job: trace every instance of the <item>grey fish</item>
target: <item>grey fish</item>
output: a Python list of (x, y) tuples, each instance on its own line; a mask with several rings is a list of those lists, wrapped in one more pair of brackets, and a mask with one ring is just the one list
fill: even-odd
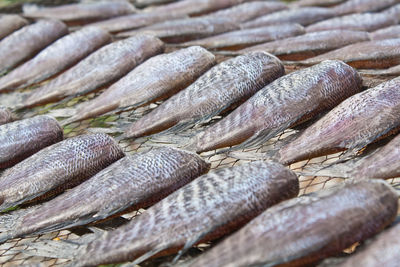
[(139, 263), (144, 260), (161, 252), (168, 253), (173, 253), (184, 247), (182, 253), (196, 243), (210, 241), (236, 230), (266, 209), (282, 201), (297, 196), (299, 189), (299, 180), (293, 172), (279, 164), (271, 162), (254, 162), (248, 164), (227, 168), (223, 168), (202, 176), (178, 190), (148, 209), (135, 220), (115, 230), (106, 233), (89, 244), (84, 244), (73, 250), (60, 251), (67, 255), (75, 254), (74, 266), (91, 266), (100, 264), (115, 263), (136, 259), (135, 263)]
[(16, 115), (11, 112), (8, 108), (2, 107), (0, 105), (0, 125), (2, 125), (11, 122), (16, 119)]
[(36, 5), (30, 5), (28, 4), (23, 6), (23, 16), (30, 18), (50, 18), (64, 21), (69, 24), (81, 24), (90, 22), (96, 20), (106, 19), (112, 17), (133, 13), (137, 11), (128, 1), (100, 1), (99, 2), (71, 4), (52, 7), (40, 7)]
[(334, 13), (330, 9), (317, 7), (305, 7), (303, 8), (297, 8), (275, 12), (271, 14), (265, 15), (241, 24), (241, 28), (253, 28), (258, 27), (275, 24), (288, 23), (296, 23), (300, 24), (304, 26), (323, 20), (333, 17)]
[(210, 164), (205, 162), (197, 154), (171, 148), (158, 148), (148, 152), (144, 152), (124, 157), (98, 173), (88, 180), (40, 206), (32, 208), (23, 214), (17, 213), (8, 215), (0, 216), (0, 221), (5, 217), (9, 216), (6, 227), (10, 230), (0, 234), (0, 240), (2, 240), (40, 233), (50, 232), (98, 221), (130, 209), (136, 210), (150, 206), (209, 170)]
[(385, 28), (376, 30), (376, 31), (370, 33), (370, 36), (372, 40), (380, 40), (387, 39), (400, 38), (400, 25), (393, 25), (395, 26), (390, 26)]
[(151, 58), (136, 68), (117, 82), (96, 98), (79, 106), (75, 115), (63, 123), (68, 123), (93, 117), (100, 115), (117, 108), (138, 107), (154, 101), (165, 99), (190, 85), (193, 82), (201, 75), (215, 64), (215, 56), (203, 48), (197, 46), (179, 50), (171, 53), (159, 55)]
[(0, 39), (4, 38), (5, 37), (15, 31), (28, 24), (28, 21), (18, 15), (8, 14), (4, 14), (0, 15)]
[(197, 152), (207, 151), (219, 148), (241, 144), (240, 147), (246, 147), (263, 142), (273, 137), (278, 133), (294, 125), (309, 119), (323, 111), (329, 110), (348, 97), (360, 91), (362, 84), (361, 78), (355, 70), (342, 62), (338, 61), (326, 61), (317, 65), (285, 75), (265, 87), (227, 116), (218, 122), (196, 135), (194, 142)]
[(68, 33), (66, 25), (59, 21), (53, 20), (41, 20), (33, 24), (24, 27), (12, 33), (0, 41), (0, 72), (7, 70), (30, 58), (42, 49), (59, 38)]
[(188, 42), (182, 44), (182, 46), (199, 45), (209, 49), (228, 49), (235, 50), (243, 48), (249, 46), (257, 44), (276, 40), (298, 35), (304, 34), (305, 30), (301, 25), (297, 24), (280, 24), (278, 25), (274, 25), (251, 29), (246, 29), (235, 31), (225, 33), (201, 39)]
[(400, 126), (400, 118), (398, 115), (400, 111), (400, 79), (399, 77), (357, 94), (347, 99), (308, 128), (296, 139), (279, 150), (280, 162), (288, 164), (298, 161), (349, 149), (353, 151), (357, 151), (369, 144), (388, 135), (392, 134), (398, 130)]
[(162, 52), (164, 48), (164, 44), (157, 38), (149, 35), (138, 35), (127, 39), (115, 42), (101, 48), (84, 59), (77, 64), (46, 84), (33, 91), (19, 108), (43, 104), (59, 100), (68, 96), (80, 94), (85, 94), (108, 84), (120, 78), (148, 58)]
[(332, 8), (337, 15), (343, 15), (353, 13), (361, 13), (366, 12), (379, 11), (389, 7), (400, 2), (397, 0), (378, 0), (380, 1), (372, 0), (349, 0)]
[(348, 0), (297, 0), (299, 1), (295, 1), (290, 4), (291, 7), (301, 7), (312, 6), (329, 7), (337, 5), (346, 1)]
[(56, 194), (74, 186), (89, 178), (115, 161), (123, 157), (124, 154), (119, 146), (112, 138), (105, 134), (90, 134), (70, 138), (45, 148), (11, 168), (7, 170), (1, 175), (0, 182), (0, 211), (39, 197), (45, 197)]
[(111, 42), (111, 36), (101, 29), (92, 27), (88, 27), (61, 38), (40, 52), (39, 54), (29, 61), (21, 65), (6, 75), (0, 78), (0, 92), (7, 91), (21, 87), (26, 87), (45, 80), (54, 75), (73, 65), (85, 57), (105, 44)]
[(42, 149), (48, 146), (63, 140), (63, 131), (61, 127), (54, 118), (47, 116), (37, 116), (32, 118), (8, 123), (0, 126), (0, 169), (9, 167), (21, 161)]
[(174, 129), (187, 127), (194, 124), (205, 121), (227, 109), (233, 105), (245, 100), (267, 84), (271, 82), (284, 74), (284, 69), (282, 63), (275, 57), (267, 53), (261, 52), (253, 52), (224, 61), (211, 69), (203, 75), (191, 85), (184, 90), (174, 95), (151, 112), (132, 124), (126, 132), (127, 137), (138, 137), (155, 133), (160, 132), (174, 126)]
[(314, 32), (294, 37), (292, 37), (251, 47), (242, 50), (239, 52), (260, 51), (264, 51), (273, 54), (283, 60), (303, 60), (347, 45), (364, 41), (369, 41), (369, 36), (367, 32), (343, 30), (330, 30), (328, 31)]
[[(241, 229), (187, 265), (193, 267), (200, 266), (217, 267), (266, 266), (307, 266), (322, 259), (339, 253), (343, 250), (378, 233), (393, 222), (396, 216), (398, 207), (398, 196), (395, 190), (383, 180), (365, 180), (357, 182), (344, 183), (337, 187), (285, 201), (269, 209), (253, 220)], [(365, 266), (356, 264), (355, 266)]]
[(135, 30), (122, 32), (116, 35), (119, 37), (127, 37), (136, 35), (139, 33), (149, 34), (160, 38), (164, 41), (173, 43), (187, 41), (192, 39), (196, 39), (238, 29), (238, 25), (228, 18), (210, 17), (198, 17), (194, 18), (188, 18), (172, 20), (155, 24)]

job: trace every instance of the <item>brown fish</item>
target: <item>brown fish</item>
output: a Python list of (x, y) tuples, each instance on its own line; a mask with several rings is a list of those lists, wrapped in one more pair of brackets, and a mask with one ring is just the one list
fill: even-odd
[(183, 252), (194, 244), (215, 239), (231, 232), (239, 228), (266, 209), (282, 201), (297, 196), (299, 189), (299, 183), (295, 174), (281, 165), (273, 162), (255, 162), (228, 168), (222, 168), (200, 177), (178, 190), (148, 209), (135, 220), (115, 230), (106, 233), (92, 242), (60, 252), (67, 256), (73, 254), (75, 259), (74, 266), (92, 266), (100, 264), (117, 263), (135, 259), (137, 263), (162, 252), (170, 254), (183, 248)]
[(375, 32), (370, 33), (371, 40), (378, 40), (389, 39), (400, 38), (400, 25), (396, 25), (392, 26), (374, 31)]
[(11, 112), (8, 108), (2, 107), (0, 105), (0, 125), (2, 125), (14, 121), (16, 117), (16, 115)]
[(306, 65), (313, 65), (325, 60), (334, 59), (341, 60), (356, 68), (365, 69), (381, 69), (400, 64), (400, 38), (396, 39), (374, 40), (349, 45), (303, 61), (301, 62)]
[(260, 43), (272, 41), (289, 37), (303, 34), (305, 32), (303, 27), (298, 24), (281, 24), (279, 25), (274, 25), (251, 29), (247, 29), (229, 32), (201, 39), (188, 42), (182, 44), (183, 46), (198, 45), (202, 46), (209, 49), (226, 49), (235, 50)]
[(291, 7), (303, 7), (312, 6), (329, 7), (337, 5), (346, 1), (348, 0), (299, 0), (291, 3), (290, 4)]
[(347, 99), (308, 128), (296, 139), (279, 150), (280, 162), (287, 164), (340, 151), (349, 149), (356, 151), (377, 140), (393, 133), (399, 129), (400, 125), (400, 118), (398, 115), (400, 111), (400, 79), (399, 77), (357, 94)]
[(63, 130), (54, 118), (47, 116), (37, 116), (32, 118), (9, 123), (0, 126), (0, 169), (9, 167), (21, 161), (42, 149), (48, 146), (63, 140)]
[(25, 19), (17, 15), (0, 14), (0, 39), (1, 39), (24, 26), (25, 26), (29, 23)]
[(111, 42), (111, 36), (101, 29), (93, 27), (88, 27), (61, 38), (40, 52), (39, 54), (29, 61), (21, 65), (6, 75), (0, 78), (0, 92), (16, 89), (20, 87), (26, 87), (36, 83), (38, 83), (62, 71), (78, 62), (85, 57), (105, 44)]
[[(393, 222), (396, 216), (398, 207), (398, 196), (394, 189), (383, 180), (365, 180), (356, 182), (344, 183), (337, 187), (285, 201), (269, 209), (253, 220), (241, 229), (212, 248), (187, 265), (192, 267), (203, 266), (211, 267), (274, 266), (307, 266), (329, 256), (338, 254), (343, 250), (378, 233)], [(353, 266), (365, 266), (357, 264)]]
[(117, 16), (124, 15), (136, 12), (136, 9), (127, 1), (98, 1), (100, 2), (83, 3), (63, 5), (54, 7), (40, 7), (36, 5), (23, 5), (23, 16), (30, 18), (50, 18), (64, 21), (69, 24), (81, 24)]
[(284, 69), (282, 63), (275, 57), (267, 53), (261, 52), (253, 52), (224, 61), (211, 69), (203, 75), (191, 85), (184, 90), (174, 95), (154, 110), (141, 118), (130, 126), (126, 133), (127, 137), (138, 137), (160, 132), (174, 126), (173, 130), (184, 128), (197, 123), (205, 121), (227, 109), (233, 105), (245, 100), (267, 84), (271, 82), (284, 74)]
[(365, 41), (369, 41), (369, 36), (367, 32), (342, 30), (333, 30), (329, 31), (313, 32), (298, 36), (258, 45), (241, 50), (240, 52), (259, 51), (264, 51), (273, 54), (283, 60), (303, 60), (350, 44)]
[(276, 12), (263, 16), (257, 18), (241, 24), (241, 28), (253, 28), (258, 27), (275, 24), (288, 23), (296, 23), (300, 24), (304, 26), (323, 20), (333, 17), (334, 13), (330, 9), (317, 7), (305, 7), (303, 8), (297, 8)]
[(380, 0), (378, 1), (374, 0), (349, 0), (333, 8), (334, 12), (338, 15), (343, 15), (353, 13), (359, 13), (368, 12), (379, 11), (383, 9), (387, 8), (399, 2), (398, 0)]
[(197, 152), (201, 152), (241, 144), (240, 147), (249, 146), (263, 142), (273, 137), (278, 133), (296, 124), (304, 121), (323, 111), (329, 110), (348, 97), (360, 91), (362, 84), (361, 78), (355, 70), (342, 62), (338, 61), (326, 61), (314, 66), (291, 73), (276, 80), (262, 89), (226, 117), (198, 134), (194, 139)]
[(0, 178), (0, 210), (6, 209), (50, 193), (52, 195), (76, 185), (89, 178), (115, 161), (123, 157), (124, 154), (119, 146), (112, 138), (105, 134), (90, 134), (70, 138), (45, 148), (11, 168), (5, 171)]
[(134, 107), (138, 107), (154, 101), (165, 99), (190, 85), (193, 82), (201, 75), (215, 64), (215, 56), (203, 48), (197, 46), (179, 50), (171, 53), (159, 55), (149, 59), (125, 76), (96, 98), (79, 106), (76, 114), (64, 123), (68, 123), (93, 117), (100, 115), (117, 108)]
[[(0, 220), (9, 231), (0, 234), (0, 243), (8, 238), (12, 238), (35, 234), (44, 233), (90, 223), (94, 221), (98, 221), (124, 211), (129, 208), (134, 210), (150, 206), (209, 170), (210, 164), (202, 160), (197, 154), (171, 148), (164, 147), (145, 152), (129, 155), (119, 160), (81, 184), (67, 191), (63, 194), (39, 206), (20, 213), (14, 213), (0, 216)], [(3, 217), (8, 219), (5, 223)]]
[(26, 26), (16, 31), (0, 41), (0, 72), (2, 72), (16, 66), (23, 61), (29, 59), (42, 49), (59, 38), (68, 33), (66, 25), (59, 21), (53, 20), (41, 20), (33, 24)]
[(149, 35), (138, 35), (131, 38), (112, 43), (101, 48), (84, 59), (76, 65), (41, 87), (33, 91), (19, 108), (43, 104), (56, 101), (72, 95), (85, 94), (108, 84), (120, 78), (148, 58), (162, 52), (164, 48), (164, 44), (157, 38)]

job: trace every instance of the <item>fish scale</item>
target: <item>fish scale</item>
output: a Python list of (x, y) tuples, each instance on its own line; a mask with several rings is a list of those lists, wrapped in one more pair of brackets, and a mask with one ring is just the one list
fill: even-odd
[(18, 15), (8, 14), (4, 14), (0, 15), (0, 39), (1, 39), (5, 37), (15, 31), (28, 24), (28, 21)]

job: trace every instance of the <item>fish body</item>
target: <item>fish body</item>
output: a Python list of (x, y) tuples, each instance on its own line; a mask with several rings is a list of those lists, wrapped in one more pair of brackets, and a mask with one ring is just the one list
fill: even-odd
[(1, 125), (14, 121), (16, 116), (7, 108), (3, 107), (0, 106), (0, 125)]
[(370, 12), (379, 11), (383, 9), (387, 8), (400, 2), (397, 0), (378, 0), (380, 1), (372, 0), (349, 0), (332, 8), (337, 15), (343, 15), (353, 13), (357, 13)]
[(323, 53), (354, 43), (369, 41), (369, 36), (367, 32), (342, 30), (328, 30), (330, 31), (313, 32), (298, 36), (286, 38), (286, 39), (270, 42), (247, 48), (241, 51), (245, 52), (254, 51), (264, 51), (273, 54), (283, 60), (303, 60), (317, 55)]
[(323, 111), (329, 110), (348, 97), (357, 93), (361, 90), (362, 82), (361, 77), (354, 69), (340, 61), (326, 61), (317, 65), (285, 75), (266, 86), (259, 91), (252, 97), (227, 116), (196, 135), (193, 140), (197, 153), (240, 144), (240, 147), (252, 146), (268, 140), (280, 132), (295, 124), (309, 119)]
[(0, 126), (0, 169), (10, 167), (22, 160), (28, 157), (42, 149), (48, 146), (63, 140), (63, 131), (56, 119), (48, 116), (37, 116), (35, 117), (9, 123)]
[(380, 40), (389, 39), (400, 38), (400, 25), (396, 25), (381, 29), (380, 29), (370, 33), (371, 40)]
[(33, 91), (26, 99), (20, 107), (29, 107), (56, 101), (68, 96), (87, 93), (106, 85), (120, 78), (148, 58), (162, 52), (164, 48), (163, 44), (158, 38), (147, 35), (139, 35), (131, 38), (111, 43), (101, 48), (84, 59), (77, 64), (46, 84)]
[(290, 37), (298, 35), (304, 34), (304, 29), (301, 25), (297, 24), (291, 24), (286, 24), (274, 25), (251, 29), (246, 29), (235, 31), (225, 33), (181, 44), (185, 46), (195, 45), (199, 45), (209, 49), (230, 49), (235, 50), (249, 46), (261, 43), (273, 41)]
[(151, 112), (132, 124), (125, 134), (129, 137), (138, 137), (160, 132), (174, 126), (177, 128), (186, 127), (206, 120), (216, 115), (234, 105), (248, 98), (264, 86), (284, 74), (284, 69), (282, 63), (275, 57), (267, 53), (261, 52), (250, 53), (227, 60), (215, 66), (204, 74), (191, 85), (184, 90), (174, 95)]
[(138, 107), (158, 100), (162, 100), (174, 94), (187, 87), (206, 71), (215, 64), (215, 56), (203, 48), (197, 46), (193, 46), (185, 49), (181, 49), (171, 53), (159, 55), (151, 58), (136, 68), (117, 82), (96, 98), (88, 102), (83, 103), (78, 109), (75, 115), (67, 121), (71, 122), (97, 116), (117, 108), (132, 107)]
[(299, 7), (316, 6), (325, 7), (329, 7), (337, 5), (346, 1), (347, 0), (299, 0), (290, 4), (290, 6), (295, 7)]
[(5, 37), (15, 31), (28, 24), (28, 21), (18, 15), (4, 14), (0, 16), (0, 39), (1, 39)]
[(40, 52), (39, 54), (29, 61), (21, 65), (9, 73), (5, 76), (0, 78), (0, 92), (16, 89), (20, 87), (26, 87), (44, 80), (56, 74), (73, 65), (83, 58), (107, 43), (111, 42), (111, 36), (101, 29), (93, 27), (88, 27), (61, 38)]
[(59, 38), (68, 33), (68, 30), (65, 24), (59, 21), (53, 20), (41, 20), (33, 24), (24, 27), (16, 31), (4, 38), (0, 41), (0, 73), (14, 67), (25, 60), (29, 59), (42, 49)]
[(241, 24), (241, 28), (254, 28), (268, 25), (286, 23), (296, 23), (300, 24), (304, 26), (323, 20), (333, 17), (334, 13), (330, 9), (317, 7), (306, 7), (302, 8), (297, 8), (279, 11), (274, 13), (259, 17)]
[(56, 194), (61, 190), (70, 188), (89, 178), (115, 161), (125, 156), (121, 149), (112, 138), (104, 134), (91, 134), (89, 135), (83, 135), (67, 139), (43, 149), (3, 173), (0, 180), (0, 209), (3, 210), (42, 196), (47, 193)]
[[(393, 222), (397, 214), (398, 202), (397, 193), (383, 180), (365, 180), (356, 182), (344, 183), (336, 187), (282, 202), (267, 210), (254, 219), (241, 229), (186, 265), (191, 267), (204, 266), (212, 267), (273, 266), (307, 266), (329, 256), (335, 255), (357, 242), (362, 241), (378, 233)], [(365, 266), (356, 264), (355, 266)]]
[(357, 94), (345, 100), (339, 105), (305, 130), (300, 136), (290, 143), (280, 149), (279, 154), (280, 162), (288, 164), (305, 159), (311, 158), (349, 149), (358, 150), (377, 140), (395, 132), (400, 126), (400, 119), (398, 115), (400, 111), (400, 79), (399, 77)]

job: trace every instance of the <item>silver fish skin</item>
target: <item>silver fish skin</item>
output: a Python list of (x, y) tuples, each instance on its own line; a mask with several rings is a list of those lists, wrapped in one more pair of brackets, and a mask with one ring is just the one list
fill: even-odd
[(290, 4), (291, 7), (303, 7), (312, 6), (329, 7), (337, 5), (346, 1), (348, 0), (299, 0), (291, 3)]
[(67, 34), (68, 32), (67, 26), (62, 22), (54, 20), (39, 20), (38, 22), (24, 27), (12, 33), (0, 41), (0, 72), (8, 70), (14, 67), (25, 60), (29, 59), (42, 49), (59, 38)]
[(174, 126), (175, 129), (189, 126), (206, 120), (218, 114), (232, 106), (248, 98), (264, 86), (283, 75), (284, 75), (284, 69), (282, 64), (279, 59), (267, 53), (261, 52), (253, 52), (227, 60), (213, 67), (198, 79), (191, 85), (184, 90), (176, 94), (164, 102), (154, 110), (141, 118), (130, 126), (126, 133), (126, 137), (138, 137), (160, 132)]
[(291, 126), (309, 119), (323, 111), (329, 110), (345, 99), (361, 91), (362, 83), (361, 77), (354, 69), (340, 61), (325, 61), (317, 65), (285, 75), (266, 86), (227, 116), (195, 136), (193, 140), (197, 153), (240, 144), (240, 147), (252, 146), (265, 141)]
[(249, 47), (239, 52), (260, 51), (264, 51), (273, 54), (283, 60), (303, 60), (347, 45), (370, 40), (368, 32), (343, 30), (328, 30), (330, 31), (313, 32), (298, 36), (290, 37), (285, 39)]
[(49, 18), (61, 20), (67, 23), (76, 23), (81, 24), (89, 22), (128, 14), (136, 12), (136, 8), (127, 1), (99, 1), (99, 2), (71, 4), (52, 7), (42, 7), (35, 5), (31, 5), (27, 4), (23, 6), (23, 16), (30, 18)]
[(78, 62), (82, 59), (102, 46), (110, 42), (112, 37), (106, 32), (98, 28), (92, 27), (87, 27), (61, 38), (50, 45), (29, 61), (21, 65), (6, 75), (0, 78), (0, 92), (8, 91), (22, 87), (26, 87), (42, 81), (64, 70)]
[(83, 103), (77, 109), (76, 115), (68, 119), (67, 123), (85, 119), (103, 114), (117, 108), (133, 107), (137, 107), (159, 100), (163, 100), (187, 87), (206, 71), (216, 64), (215, 57), (213, 54), (198, 46), (194, 46), (185, 49), (181, 49), (171, 53), (159, 55), (151, 58), (136, 68), (117, 82), (96, 98), (88, 102)]
[(306, 27), (306, 31), (308, 32), (325, 31), (338, 29), (349, 30), (367, 31), (370, 32), (382, 28), (397, 24), (399, 22), (394, 18), (383, 13), (366, 13), (364, 14), (354, 14), (340, 17), (336, 17), (329, 19), (310, 25)]
[(241, 229), (187, 265), (191, 267), (203, 266), (214, 267), (275, 266), (307, 266), (324, 258), (338, 254), (355, 243), (360, 242), (378, 233), (393, 222), (397, 214), (398, 198), (396, 191), (387, 183), (381, 180), (366, 180), (356, 182), (344, 183), (337, 187), (285, 201), (269, 209), (254, 219)]
[(298, 138), (280, 149), (279, 154), (280, 162), (287, 164), (306, 159), (349, 149), (358, 150), (377, 140), (395, 132), (400, 126), (400, 119), (398, 115), (400, 111), (400, 78), (395, 78), (370, 89), (357, 94), (347, 99), (316, 122), (305, 130)]
[(103, 236), (83, 247), (79, 248), (79, 255), (74, 263), (78, 266), (91, 266), (100, 264), (115, 263), (132, 260), (142, 256), (138, 263), (147, 257), (155, 255), (160, 251), (171, 250), (177, 251), (185, 245), (189, 246), (199, 242), (209, 241), (236, 230), (266, 209), (282, 201), (297, 196), (299, 189), (298, 179), (293, 172), (274, 162), (254, 162), (248, 164), (227, 168), (220, 169), (201, 176), (151, 207), (135, 220), (113, 231), (107, 232)]
[(334, 15), (333, 11), (327, 8), (313, 7), (305, 7), (303, 8), (297, 8), (280, 11), (276, 12), (263, 16), (257, 18), (241, 24), (241, 28), (254, 28), (268, 25), (286, 23), (297, 23), (306, 26), (313, 23), (333, 17)]
[(10, 238), (48, 232), (77, 226), (104, 219), (128, 209), (134, 209), (145, 208), (157, 202), (199, 176), (208, 172), (210, 165), (200, 158), (197, 154), (171, 148), (158, 148), (150, 151), (127, 156), (119, 160), (81, 184), (67, 191), (63, 194), (41, 205), (14, 219), (11, 230), (5, 234)]
[(209, 49), (224, 49), (235, 50), (243, 48), (249, 46), (261, 43), (273, 41), (303, 34), (305, 33), (304, 27), (299, 24), (294, 24), (288, 23), (286, 24), (274, 25), (251, 29), (246, 29), (235, 31), (233, 31), (213, 36), (201, 39), (188, 42), (182, 44), (183, 46), (198, 45), (202, 46)]
[(29, 107), (56, 101), (71, 95), (84, 94), (90, 92), (108, 84), (120, 78), (147, 59), (164, 51), (164, 45), (158, 38), (147, 35), (138, 35), (127, 39), (115, 42), (101, 48), (84, 59), (77, 64), (46, 84), (34, 90), (20, 107)]
[(10, 167), (46, 147), (62, 140), (63, 138), (63, 131), (57, 120), (49, 116), (37, 116), (35, 117), (9, 123), (0, 126), (0, 169)]
[(0, 184), (0, 211), (39, 197), (49, 193), (52, 195), (58, 193), (64, 189), (70, 188), (89, 178), (112, 163), (124, 156), (124, 154), (119, 146), (112, 138), (105, 134), (88, 134), (70, 138), (45, 148), (11, 168), (7, 170), (1, 175)]
[(375, 31), (370, 33), (371, 40), (380, 40), (389, 39), (400, 38), (400, 25), (393, 25), (395, 26), (391, 26), (381, 29), (379, 29)]
[(0, 105), (0, 125), (1, 125), (14, 121), (16, 119), (16, 115), (11, 112), (8, 108), (2, 107)]
[(28, 24), (28, 21), (18, 15), (8, 14), (4, 14), (0, 15), (0, 39), (4, 38), (5, 37), (15, 31)]
[(337, 15), (344, 15), (352, 13), (360, 13), (378, 11), (382, 10), (398, 3), (400, 2), (397, 0), (378, 0), (380, 1), (372, 0), (349, 0), (345, 2), (332, 8)]

